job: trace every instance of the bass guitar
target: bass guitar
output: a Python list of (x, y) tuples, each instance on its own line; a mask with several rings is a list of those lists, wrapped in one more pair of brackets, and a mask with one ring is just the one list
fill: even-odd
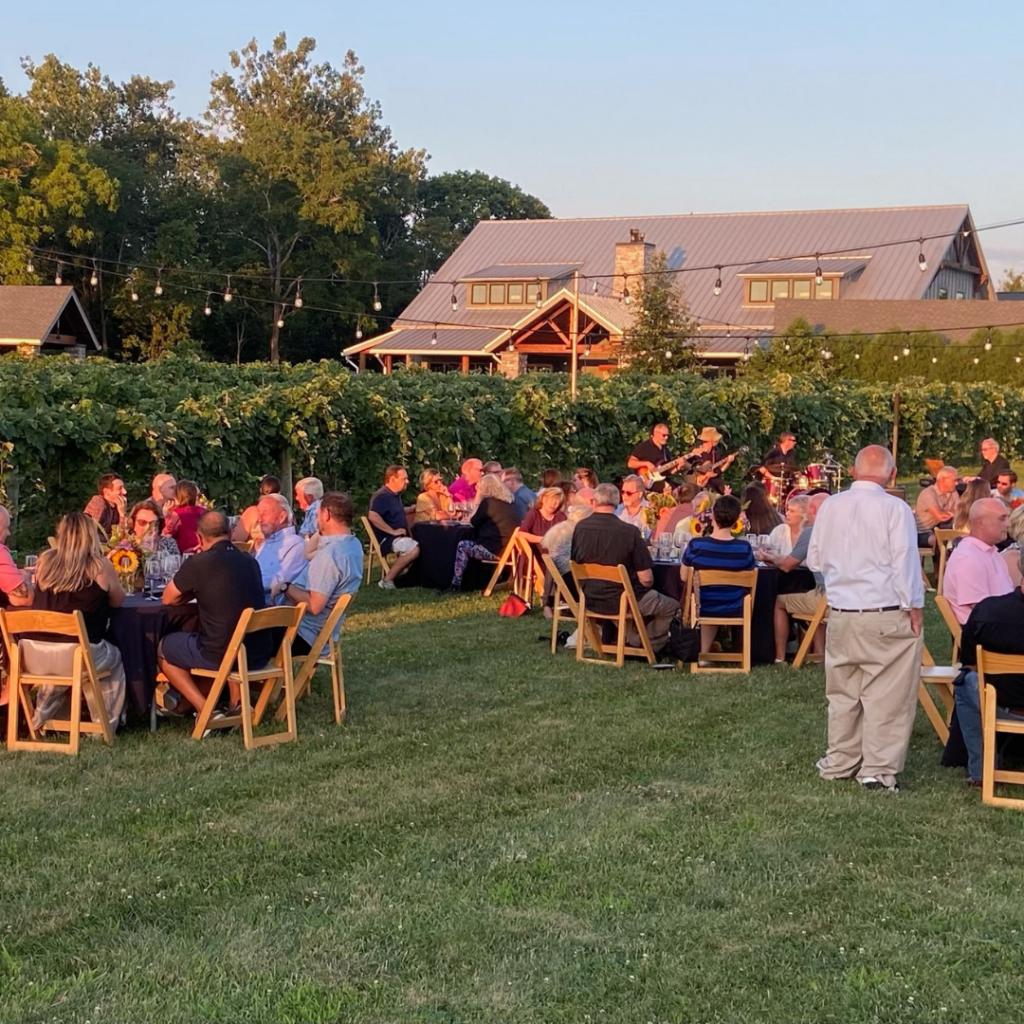
[(697, 466), (686, 476), (686, 480), (700, 488), (705, 487), (707, 483), (730, 465), (738, 456), (749, 452), (749, 447), (744, 446), (723, 458), (713, 463), (703, 463)]

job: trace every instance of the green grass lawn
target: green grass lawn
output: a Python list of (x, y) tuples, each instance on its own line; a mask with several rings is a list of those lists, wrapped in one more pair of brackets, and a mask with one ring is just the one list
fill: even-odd
[[(299, 709), (299, 743), (245, 754), (238, 734), (192, 743), (180, 724), (164, 725), (155, 737), (136, 728), (109, 749), (90, 741), (79, 758), (0, 753), (0, 1018), (6, 1021), (683, 1021), (1006, 1021), (1019, 1019), (1024, 998), (1024, 815), (983, 808), (959, 772), (939, 768), (939, 742), (920, 713), (899, 797), (819, 780), (812, 766), (825, 747), (822, 669), (758, 669), (747, 678), (584, 666), (536, 641), (546, 625), (538, 618), (499, 619), (496, 598), (437, 598), (425, 592), (380, 592), (374, 587), (360, 594), (343, 641), (351, 716), (343, 728), (334, 727), (327, 679)], [(937, 657), (948, 651), (933, 612), (930, 645)]]

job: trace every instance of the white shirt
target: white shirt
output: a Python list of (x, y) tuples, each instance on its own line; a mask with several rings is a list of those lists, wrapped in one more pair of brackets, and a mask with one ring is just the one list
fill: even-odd
[(305, 565), (304, 549), (305, 543), (302, 537), (298, 536), (294, 527), (288, 525), (265, 539), (256, 556), (256, 560), (260, 567), (265, 591), (269, 594), (274, 583), (288, 583), (293, 581)]
[(807, 567), (822, 574), (830, 606), (848, 610), (863, 610), (896, 606), (902, 609), (924, 608), (924, 588), (918, 553), (916, 520), (910, 506), (871, 481), (855, 481), (849, 490), (828, 498), (818, 510), (806, 560)]
[(791, 554), (793, 547), (789, 525), (783, 522), (773, 530), (769, 536), (766, 546), (771, 550), (773, 554), (780, 558), (785, 558)]
[(640, 529), (644, 526), (643, 513), (643, 509), (649, 506), (645, 499), (641, 504), (636, 513), (630, 513), (624, 505), (620, 505), (615, 514), (622, 521)]

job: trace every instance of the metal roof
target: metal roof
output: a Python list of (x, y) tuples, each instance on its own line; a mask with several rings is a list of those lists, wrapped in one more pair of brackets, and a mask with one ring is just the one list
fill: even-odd
[(831, 276), (849, 276), (865, 268), (872, 257), (865, 256), (846, 258), (824, 258), (817, 260), (814, 256), (806, 258), (782, 260), (748, 266), (736, 274), (740, 277), (765, 277), (798, 274), (813, 275), (818, 268), (823, 274)]
[(424, 353), (474, 355), (487, 355), (494, 343), (508, 334), (506, 330), (485, 330), (470, 328), (425, 328), (419, 327), (393, 331), (379, 339), (371, 339), (375, 343), (369, 346), (365, 342), (344, 350), (344, 355), (351, 355), (371, 347), (375, 354), (403, 355), (407, 353)]
[(72, 286), (0, 285), (0, 342), (7, 344), (42, 344), (53, 331), (62, 315), (69, 306), (73, 308), (73, 318), (80, 320), (85, 332), (95, 348), (99, 349), (100, 345)]
[[(758, 260), (846, 251), (859, 257), (872, 256), (862, 275), (843, 289), (842, 299), (920, 299), (938, 269), (951, 238), (971, 215), (968, 205), (727, 214), (701, 214), (620, 218), (512, 221), (482, 220), (405, 310), (396, 327), (409, 322), (469, 323), (475, 311), (484, 315), (477, 323), (502, 324), (499, 310), (472, 311), (464, 309), (466, 284), (453, 286), (461, 306), (458, 312), (451, 311), (452, 283), (467, 280), (471, 274), (500, 265), (560, 267), (579, 266), (583, 276), (597, 277), (601, 295), (610, 294), (616, 243), (629, 240), (630, 228), (636, 228), (682, 272), (676, 276), (695, 316), (708, 322), (741, 326), (763, 323), (764, 309), (743, 307), (744, 282), (733, 269), (723, 273), (723, 293), (714, 297), (715, 266), (749, 267)], [(925, 274), (919, 270), (917, 256), (922, 247), (931, 270)], [(943, 235), (919, 245), (918, 237)], [(686, 273), (687, 266), (710, 268)], [(902, 243), (874, 249), (882, 242)]]
[(484, 279), (497, 280), (551, 280), (571, 276), (573, 272), (580, 268), (582, 264), (545, 264), (541, 263), (525, 264), (502, 263), (484, 268), (465, 275), (464, 280)]

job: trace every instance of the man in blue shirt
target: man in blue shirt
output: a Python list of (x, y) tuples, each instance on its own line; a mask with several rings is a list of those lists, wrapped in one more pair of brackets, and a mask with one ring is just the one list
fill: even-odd
[(513, 502), (521, 519), (525, 518), (526, 514), (532, 509), (536, 500), (536, 494), (524, 484), (521, 472), (517, 468), (511, 467), (504, 470), (501, 474), (502, 481), (513, 496)]
[[(363, 546), (351, 531), (355, 507), (346, 493), (329, 492), (320, 499), (318, 513), (319, 544), (312, 558), (300, 571), (297, 578), (283, 588), (284, 597), (290, 604), (307, 603), (307, 612), (300, 624), (292, 648), (293, 654), (300, 656), (310, 653), (312, 645), (342, 594), (355, 594), (361, 582), (363, 569)], [(340, 620), (334, 632), (335, 641), (340, 637), (341, 624)]]
[(261, 571), (265, 592), (269, 596), (277, 583), (277, 589), (298, 576), (305, 564), (303, 540), (297, 534), (292, 522), (292, 512), (286, 498), (278, 493), (261, 496), (257, 504), (257, 518), (264, 541), (256, 554), (256, 559)]
[(318, 478), (308, 477), (300, 480), (295, 486), (295, 499), (300, 508), (305, 514), (301, 525), (297, 531), (300, 537), (307, 539), (317, 531), (317, 514), (320, 500), (324, 492), (323, 484)]
[(419, 556), (419, 545), (408, 535), (406, 510), (400, 498), (408, 484), (408, 473), (403, 467), (392, 465), (385, 470), (385, 484), (371, 497), (368, 518), (385, 557), (393, 551), (398, 558), (377, 585), (383, 589), (395, 589), (394, 579)]

